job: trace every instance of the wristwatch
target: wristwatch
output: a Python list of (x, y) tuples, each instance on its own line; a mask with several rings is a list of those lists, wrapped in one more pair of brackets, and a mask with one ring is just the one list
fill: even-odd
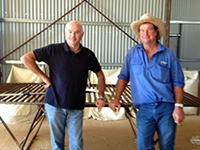
[(99, 96), (98, 99), (100, 99), (105, 100), (105, 96)]
[(175, 107), (176, 106), (183, 108), (183, 104), (181, 103), (175, 103)]

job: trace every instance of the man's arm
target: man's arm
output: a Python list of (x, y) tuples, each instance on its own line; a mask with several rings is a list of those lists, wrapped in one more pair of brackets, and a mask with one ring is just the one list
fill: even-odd
[(39, 77), (44, 81), (44, 87), (46, 88), (50, 86), (51, 85), (50, 82), (49, 77), (41, 70), (40, 69), (37, 65), (36, 62), (36, 58), (33, 52), (30, 52), (25, 54), (20, 58), (21, 60), (27, 68)]
[(102, 71), (100, 71), (96, 73), (96, 75), (98, 79), (98, 86), (99, 94), (99, 98), (95, 103), (98, 108), (99, 109), (100, 109), (105, 106), (106, 102), (105, 104), (104, 98), (105, 84), (105, 79), (104, 75)]
[(124, 80), (120, 79), (118, 79), (116, 86), (116, 92), (115, 97), (111, 102), (110, 100), (109, 107), (114, 111), (116, 111), (116, 107), (118, 107), (118, 111), (119, 111), (121, 106), (120, 101), (122, 93), (124, 90), (127, 84), (128, 83)]
[[(179, 106), (175, 106), (173, 113), (173, 116), (175, 123), (179, 123), (178, 124), (182, 122), (183, 121), (185, 116), (183, 110), (183, 108)], [(176, 86), (174, 86), (174, 87), (175, 103), (180, 104), (184, 103), (183, 102), (183, 96), (184, 92), (182, 87)]]

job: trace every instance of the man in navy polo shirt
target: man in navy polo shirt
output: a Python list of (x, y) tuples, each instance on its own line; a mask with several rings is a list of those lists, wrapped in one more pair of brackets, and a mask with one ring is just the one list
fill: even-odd
[[(70, 150), (83, 150), (82, 126), (83, 122), (83, 110), (85, 103), (85, 91), (87, 82), (88, 72), (90, 70), (96, 73), (98, 80), (99, 94), (99, 98), (95, 104), (99, 109), (105, 106), (104, 96), (105, 84), (105, 78), (100, 65), (97, 59), (94, 54), (91, 50), (87, 48), (82, 46), (80, 42), (84, 34), (82, 26), (78, 21), (72, 21), (67, 23), (65, 29), (65, 42), (57, 44), (51, 44), (47, 46), (37, 49), (22, 56), (21, 59), (25, 66), (34, 73), (43, 79), (46, 92), (44, 100), (45, 104), (45, 111), (50, 130), (51, 136), (51, 141), (52, 149), (60, 150), (64, 150), (65, 127), (67, 127), (67, 131), (69, 140), (69, 146)], [(40, 70), (37, 65), (35, 61), (42, 61), (48, 64), (50, 72), (49, 73), (49, 77)]]

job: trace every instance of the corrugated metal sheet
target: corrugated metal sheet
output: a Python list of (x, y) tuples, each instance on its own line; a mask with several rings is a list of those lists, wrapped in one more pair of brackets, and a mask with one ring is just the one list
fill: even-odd
[[(200, 0), (189, 0), (191, 1), (185, 0), (174, 0), (172, 1), (171, 12), (171, 19), (173, 23), (172, 24), (170, 30), (171, 28), (171, 33), (179, 33), (181, 34), (180, 47), (180, 55), (181, 65), (184, 67), (197, 70), (200, 70), (200, 55), (199, 51), (200, 43), (200, 17), (199, 12)], [(171, 45), (175, 44), (173, 39)], [(197, 61), (195, 60), (198, 59)]]
[(176, 20), (189, 21), (193, 21), (197, 20), (200, 21), (199, 8), (200, 4), (200, 0), (172, 0), (172, 4), (171, 9), (172, 10), (171, 15), (171, 20)]
[[(19, 60), (20, 56), (27, 52), (51, 43), (64, 42), (64, 27), (67, 22), (71, 20), (79, 20), (83, 25), (85, 34), (82, 41), (83, 45), (94, 51), (100, 62), (106, 69), (115, 68), (121, 66), (128, 49), (135, 44), (135, 43), (105, 18), (91, 7), (87, 2), (83, 2), (81, 5), (48, 29), (15, 52), (9, 56), (4, 60)], [(1, 18), (4, 20), (1, 23), (2, 41), (1, 50), (2, 48), (1, 56), (4, 56), (22, 44), (45, 28), (81, 2), (81, 0), (21, 0), (1, 0), (2, 7)], [(165, 14), (165, 8), (166, 0), (87, 0), (95, 7), (116, 24), (130, 35), (135, 38), (130, 28), (130, 23), (135, 20), (140, 18), (141, 15), (145, 13), (152, 13), (157, 17), (161, 17), (164, 22)], [(4, 65), (3, 69), (4, 75), (4, 82), (7, 76), (10, 69), (9, 65)]]

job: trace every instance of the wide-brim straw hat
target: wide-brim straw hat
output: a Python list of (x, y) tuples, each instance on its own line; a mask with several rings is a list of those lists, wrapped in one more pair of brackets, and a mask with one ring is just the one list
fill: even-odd
[(131, 28), (133, 32), (136, 36), (139, 40), (140, 39), (139, 28), (141, 24), (146, 23), (151, 23), (158, 27), (158, 35), (157, 39), (160, 40), (164, 33), (164, 25), (161, 19), (159, 18), (154, 17), (152, 14), (148, 13), (145, 14), (140, 17), (140, 20), (137, 20), (131, 23)]

